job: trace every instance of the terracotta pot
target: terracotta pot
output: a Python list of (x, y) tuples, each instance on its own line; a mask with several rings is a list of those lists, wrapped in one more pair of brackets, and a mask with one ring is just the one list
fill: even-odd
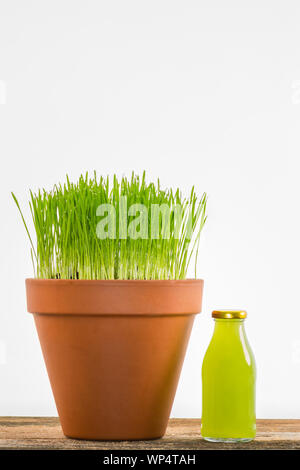
[(64, 434), (72, 438), (107, 440), (126, 440), (158, 438), (164, 436), (195, 314), (201, 311), (203, 280), (153, 281), (125, 281), (49, 280), (27, 279), (26, 284), (28, 312), (33, 313), (47, 369)]

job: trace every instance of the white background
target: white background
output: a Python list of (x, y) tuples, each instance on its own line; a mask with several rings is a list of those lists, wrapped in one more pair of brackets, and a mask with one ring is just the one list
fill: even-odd
[(211, 309), (225, 307), (248, 309), (247, 333), (256, 357), (258, 369), (257, 398), (257, 417), (300, 418), (300, 379), (299, 224), (300, 76), (300, 4), (296, 1), (130, 0), (30, 1), (0, 0), (0, 116), (1, 200), (0, 415), (55, 415), (56, 411), (32, 319), (26, 312), (24, 278), (32, 275), (28, 241), (10, 194), (11, 189), (16, 193), (27, 215), (28, 188), (49, 187), (64, 179), (66, 172), (74, 179), (84, 170), (120, 174), (147, 169), (149, 180), (159, 176), (165, 186), (180, 186), (184, 191), (195, 184), (200, 194), (204, 190), (209, 194), (208, 221), (201, 243), (199, 275), (206, 280), (203, 313), (197, 317), (172, 412), (176, 417), (199, 417), (201, 413), (201, 362), (212, 333)]

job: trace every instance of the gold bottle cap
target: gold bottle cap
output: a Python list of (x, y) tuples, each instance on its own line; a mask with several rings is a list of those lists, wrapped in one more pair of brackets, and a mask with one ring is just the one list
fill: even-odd
[(212, 317), (218, 319), (245, 319), (247, 316), (247, 312), (244, 310), (214, 310), (212, 313)]

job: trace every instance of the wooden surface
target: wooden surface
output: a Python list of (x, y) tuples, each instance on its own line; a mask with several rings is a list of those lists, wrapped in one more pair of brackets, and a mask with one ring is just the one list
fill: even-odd
[(207, 442), (202, 439), (200, 433), (200, 420), (194, 419), (171, 419), (165, 437), (159, 440), (122, 442), (105, 442), (76, 440), (65, 438), (61, 429), (58, 418), (2, 417), (0, 421), (0, 449), (88, 449), (109, 450), (144, 449), (148, 450), (171, 449), (188, 450), (207, 449), (300, 449), (300, 420), (257, 420), (257, 436), (255, 440), (249, 443), (229, 444), (216, 444)]

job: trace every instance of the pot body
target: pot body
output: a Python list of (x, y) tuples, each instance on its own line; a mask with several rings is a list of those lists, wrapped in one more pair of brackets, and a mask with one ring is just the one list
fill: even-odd
[(195, 315), (201, 308), (203, 280), (171, 281), (91, 281), (69, 280), (44, 280), (26, 279), (28, 311), (33, 314), (51, 385), (64, 434), (69, 437), (84, 439), (113, 440), (153, 439), (164, 436)]

